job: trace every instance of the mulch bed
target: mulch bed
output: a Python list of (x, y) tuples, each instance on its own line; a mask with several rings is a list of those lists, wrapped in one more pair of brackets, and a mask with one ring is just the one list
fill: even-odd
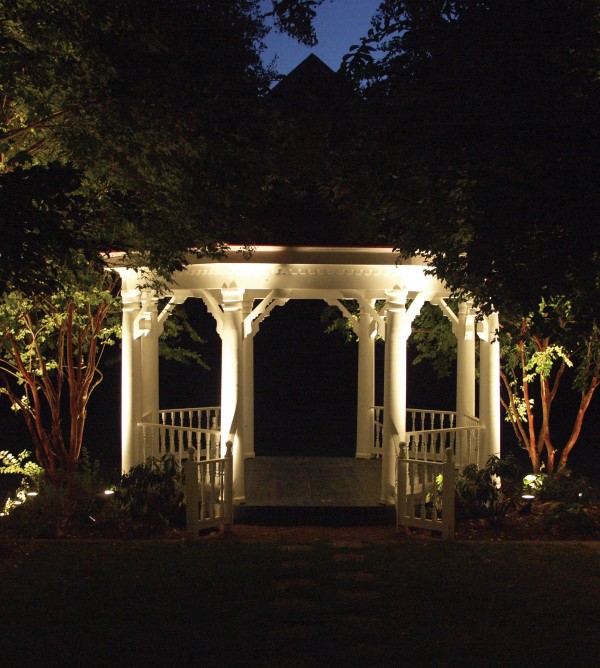
[[(330, 543), (337, 541), (348, 543), (378, 543), (401, 542), (409, 540), (440, 540), (439, 533), (417, 529), (401, 529), (398, 533), (394, 525), (360, 526), (343, 526), (339, 527), (308, 525), (293, 526), (263, 525), (236, 523), (231, 532), (209, 531), (200, 536), (200, 541), (227, 540), (237, 542), (251, 542), (262, 541), (292, 543), (311, 543), (315, 541)], [(526, 514), (510, 513), (500, 524), (478, 519), (456, 522), (455, 539), (461, 541), (583, 541), (587, 540), (600, 541), (600, 503), (587, 505), (586, 510), (595, 528), (583, 532), (568, 526), (549, 526), (547, 521), (548, 505), (534, 506)], [(116, 532), (110, 535), (84, 533), (66, 534), (63, 539), (117, 540), (122, 539), (185, 540), (185, 530), (178, 527), (159, 534), (149, 531)], [(0, 538), (19, 540), (19, 535), (13, 532), (5, 532)]]
[[(399, 542), (417, 539), (440, 540), (439, 534), (425, 530), (412, 529), (396, 531), (395, 526), (363, 526), (341, 527), (315, 526), (268, 526), (237, 523), (230, 534), (215, 532), (205, 534), (201, 539), (207, 541), (218, 539), (246, 542), (259, 541), (273, 541), (294, 543), (329, 542), (340, 541), (344, 542), (377, 543)], [(550, 541), (563, 540), (567, 541), (600, 540), (600, 503), (587, 506), (586, 511), (595, 524), (595, 530), (588, 532), (575, 531), (567, 527), (548, 527), (544, 517), (549, 507), (533, 507), (530, 513), (520, 515), (516, 512), (508, 515), (502, 523), (491, 523), (484, 520), (459, 521), (456, 526), (455, 539), (462, 541)], [(184, 530), (173, 530), (168, 533), (170, 539), (184, 539)]]

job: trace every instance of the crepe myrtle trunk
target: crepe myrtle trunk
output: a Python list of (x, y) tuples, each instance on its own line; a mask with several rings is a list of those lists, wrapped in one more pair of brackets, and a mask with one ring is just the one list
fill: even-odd
[[(38, 297), (24, 301), (25, 305), (19, 308), (20, 301), (14, 298), (9, 307), (4, 305), (0, 338), (0, 391), (7, 396), (13, 409), (23, 416), (32, 441), (36, 458), (51, 479), (58, 480), (63, 474), (70, 475), (76, 470), (82, 448), (88, 403), (93, 392), (103, 378), (99, 365), (105, 347), (113, 342), (119, 331), (113, 294), (115, 283), (113, 279), (108, 289), (97, 289), (90, 292), (74, 292), (74, 298)], [(12, 321), (7, 316), (7, 310), (12, 314)]]
[(551, 410), (566, 369), (571, 365), (570, 359), (563, 353), (554, 356), (554, 360), (558, 359), (558, 365), (549, 364), (545, 370), (531, 362), (534, 355), (548, 355), (552, 345), (549, 340), (532, 336), (535, 354), (528, 353), (523, 339), (517, 344), (518, 354), (514, 359), (518, 360), (512, 368), (506, 367), (501, 373), (505, 394), (502, 403), (517, 439), (522, 447), (527, 450), (534, 474), (541, 473), (544, 469), (549, 474), (561, 474), (567, 467), (569, 456), (580, 436), (584, 419), (594, 394), (600, 382), (600, 370), (596, 356), (597, 341), (592, 336), (587, 343), (579, 373), (582, 379), (579, 404), (573, 420), (570, 434), (562, 448), (557, 448), (552, 437), (551, 424)]

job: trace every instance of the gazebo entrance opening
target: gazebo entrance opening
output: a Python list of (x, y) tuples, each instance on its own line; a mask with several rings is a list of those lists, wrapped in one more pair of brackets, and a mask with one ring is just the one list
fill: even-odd
[(322, 317), (326, 304), (321, 300), (303, 300), (291, 299), (285, 304), (275, 309), (263, 323), (254, 341), (254, 439), (256, 456), (354, 457), (356, 448), (357, 378), (357, 347), (355, 343), (347, 343), (338, 333), (326, 334)]

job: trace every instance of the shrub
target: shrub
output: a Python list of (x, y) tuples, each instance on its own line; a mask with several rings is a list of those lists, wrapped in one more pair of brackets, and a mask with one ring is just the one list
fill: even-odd
[(542, 503), (553, 501), (569, 504), (585, 504), (592, 500), (596, 494), (594, 489), (587, 479), (582, 477), (572, 477), (570, 470), (563, 470), (560, 474), (546, 475), (540, 475), (536, 477), (535, 485), (532, 486), (532, 492), (538, 501)]
[(518, 470), (516, 459), (511, 456), (502, 459), (492, 455), (487, 461), (484, 467), (480, 469), (474, 464), (468, 465), (456, 479), (456, 493), (457, 515), (458, 519), (484, 519), (490, 522), (501, 522), (505, 517), (507, 512), (516, 507), (521, 495), (521, 484), (517, 484), (518, 476)]
[(3, 526), (7, 530), (16, 532), (20, 535), (35, 537), (57, 537), (69, 532), (81, 532), (94, 522), (94, 516), (99, 510), (101, 505), (98, 493), (102, 485), (98, 462), (92, 463), (86, 450), (82, 450), (78, 471), (72, 472), (59, 472), (55, 480), (44, 476), (41, 468), (31, 462), (24, 464), (24, 460), (30, 453), (22, 453), (16, 459), (17, 463), (11, 461), (12, 468), (21, 467), (26, 475), (16, 493), (15, 498), (7, 501)]
[(570, 505), (562, 502), (546, 502), (542, 507), (544, 529), (560, 536), (587, 536), (593, 534), (598, 528), (594, 520), (583, 506), (579, 504)]
[(0, 452), (0, 474), (15, 475), (23, 476), (13, 496), (7, 499), (2, 514), (7, 515), (14, 509), (39, 492), (39, 486), (44, 474), (44, 470), (33, 461), (28, 461), (31, 456), (31, 452), (25, 450), (16, 456), (5, 450)]
[(165, 455), (159, 459), (151, 458), (131, 468), (129, 472), (123, 475), (115, 495), (117, 504), (125, 518), (129, 518), (132, 522), (147, 525), (151, 530), (173, 526), (185, 526), (183, 470), (172, 455)]

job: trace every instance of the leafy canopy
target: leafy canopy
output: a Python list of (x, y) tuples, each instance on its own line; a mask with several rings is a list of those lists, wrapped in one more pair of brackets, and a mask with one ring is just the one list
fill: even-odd
[[(12, 245), (0, 245), (0, 252), (15, 265), (36, 269), (44, 252), (49, 262), (60, 262), (68, 248), (127, 252), (131, 264), (144, 265), (167, 275), (185, 264), (185, 252), (191, 248), (214, 254), (230, 236), (251, 238), (244, 219), (259, 198), (267, 163), (264, 154), (270, 128), (257, 101), (268, 87), (270, 76), (259, 61), (264, 30), (257, 0), (210, 0), (200, 3), (185, 0), (6, 0), (0, 9), (0, 191), (17, 193), (23, 203), (2, 222), (16, 228)], [(45, 247), (41, 242), (46, 229), (57, 230), (56, 243)]]

